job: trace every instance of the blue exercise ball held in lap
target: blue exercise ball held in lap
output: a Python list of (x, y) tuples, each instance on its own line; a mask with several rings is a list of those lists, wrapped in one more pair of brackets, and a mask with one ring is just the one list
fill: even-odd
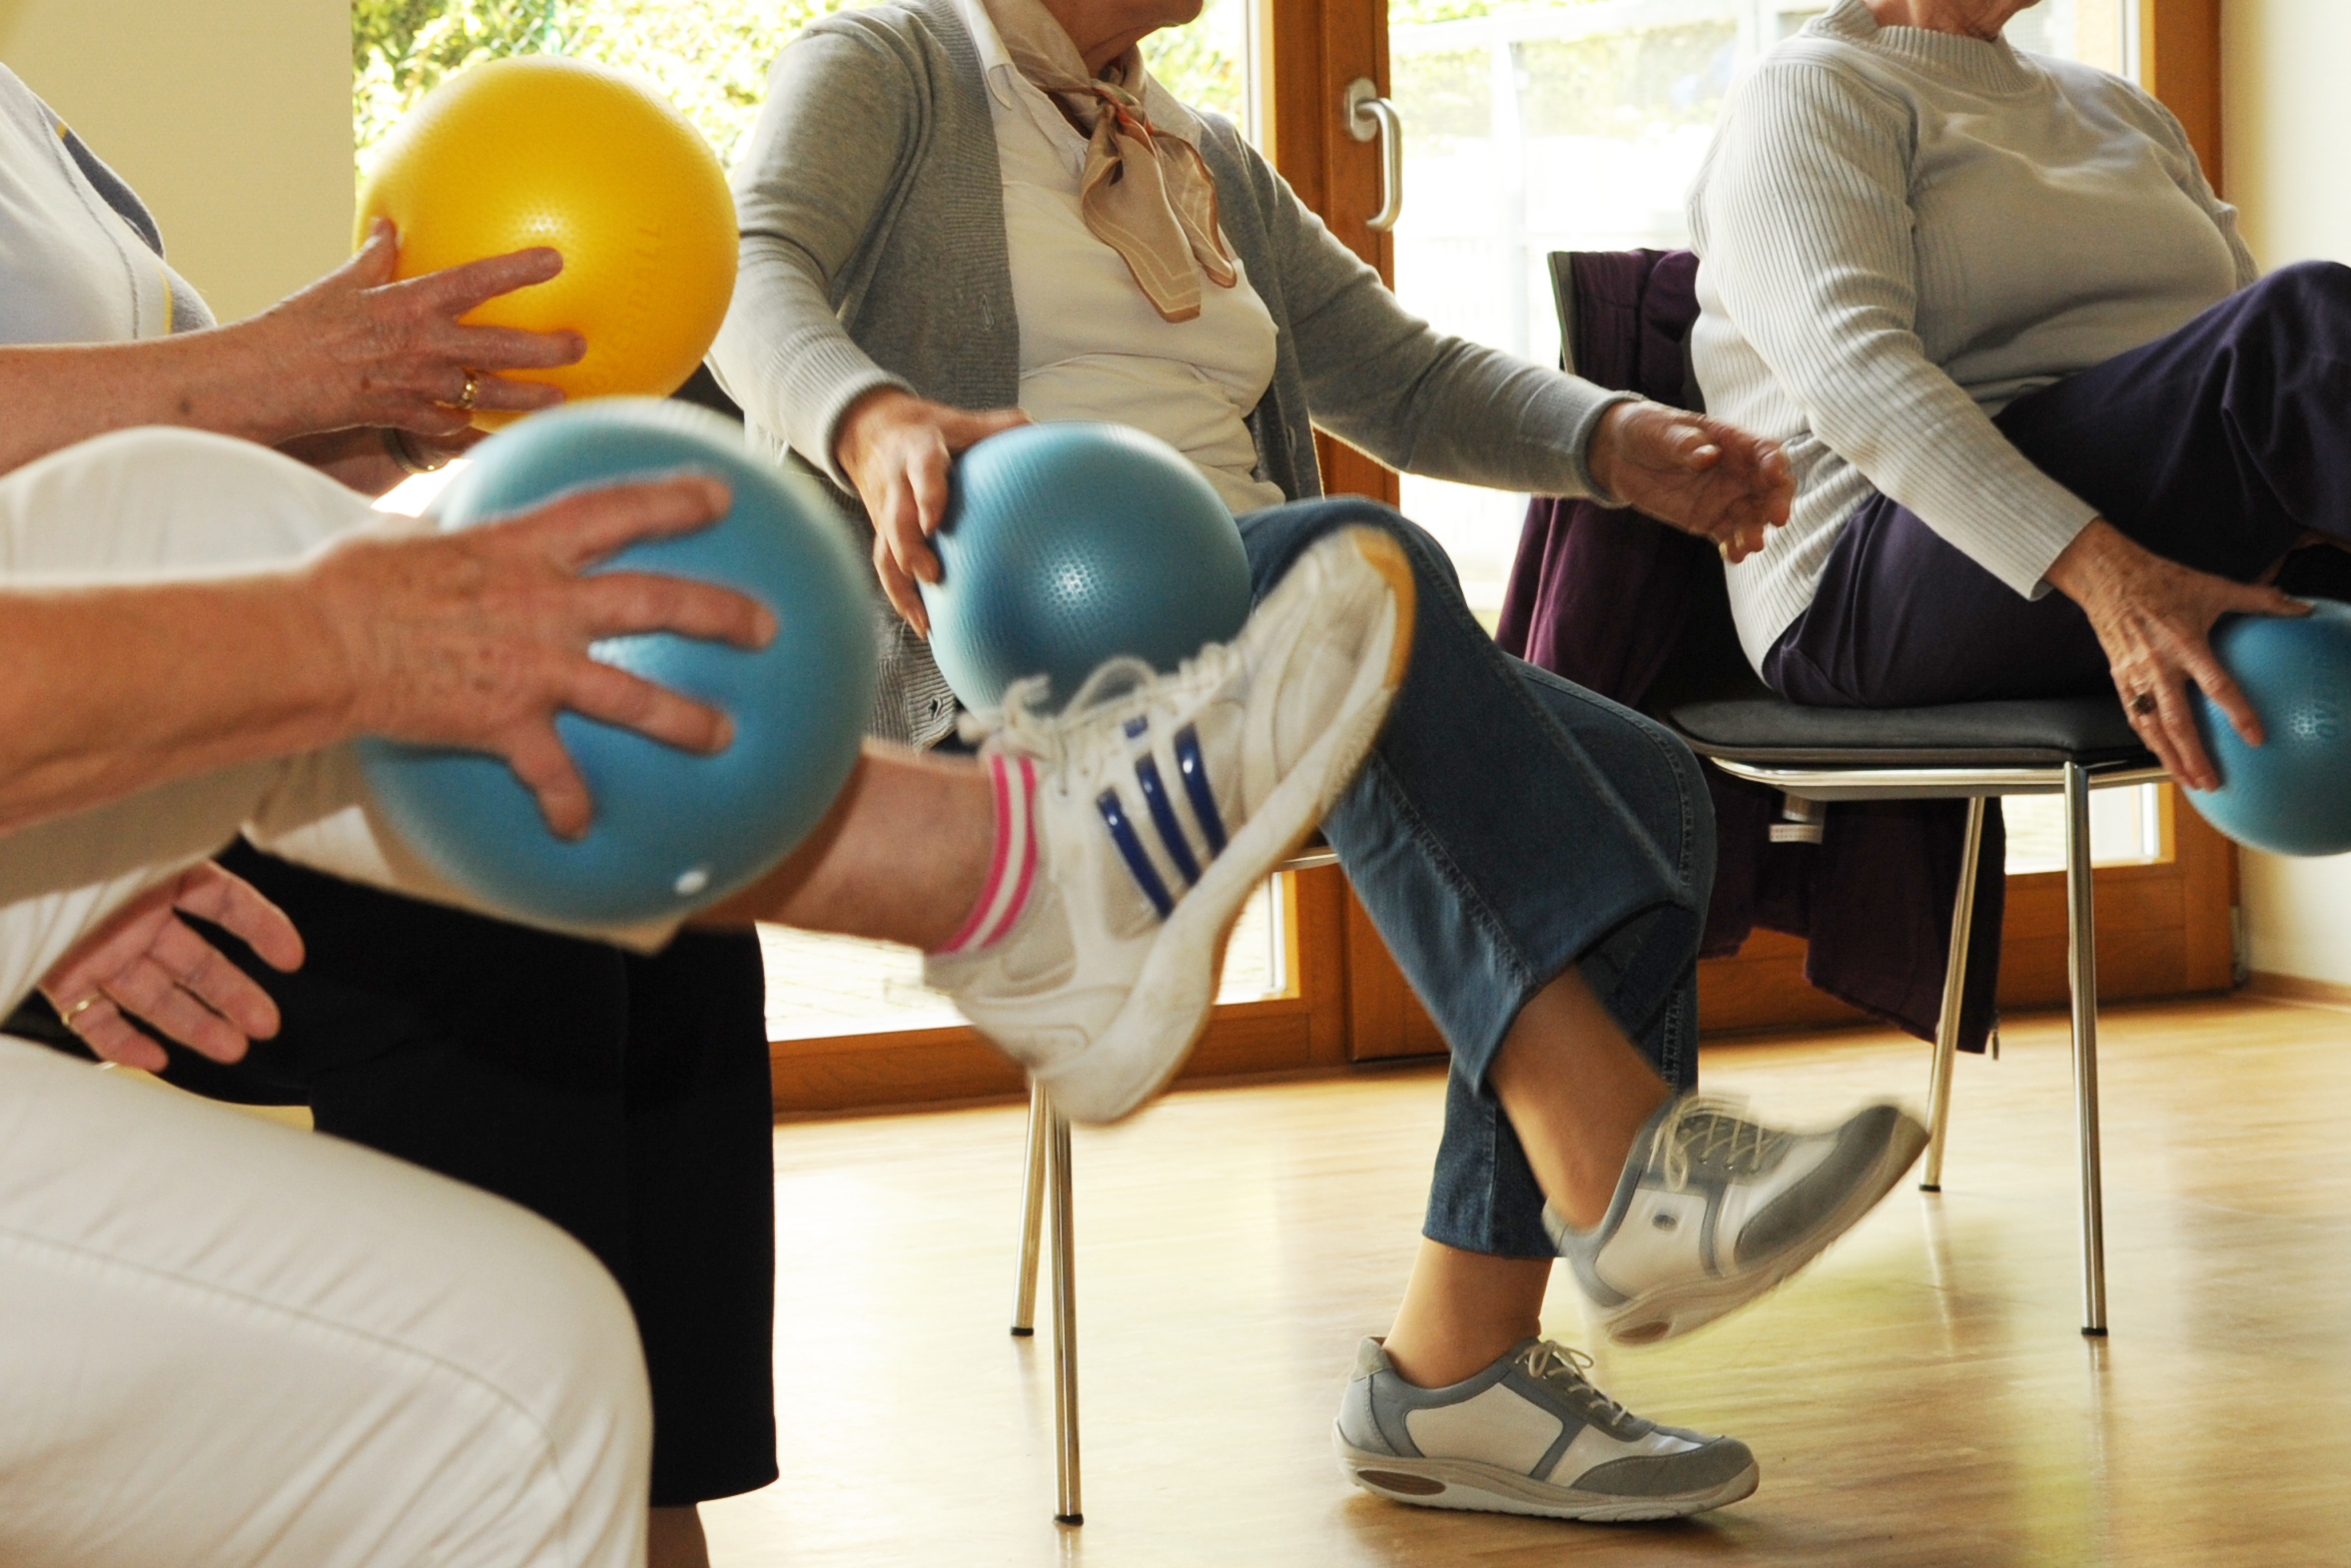
[(1011, 682), (1030, 675), (1049, 675), (1054, 703), (1066, 703), (1104, 660), (1130, 654), (1169, 672), (1207, 643), (1230, 640), (1246, 621), (1250, 598), (1249, 566), (1237, 527), (1212, 485), (1172, 446), (1140, 431), (1113, 423), (1059, 422), (1019, 426), (976, 444), (957, 462), (947, 519), (933, 540), (944, 580), (920, 585), (930, 617), (932, 653), (959, 699), (972, 710), (997, 707)]
[(2198, 812), (2220, 832), (2241, 844), (2290, 856), (2326, 856), (2351, 851), (2351, 605), (2320, 599), (2307, 617), (2224, 616), (2211, 635), (2215, 653), (2260, 718), (2266, 738), (2260, 747), (2248, 747), (2216, 706), (2198, 690), (2192, 694), (2199, 730), (2222, 783), (2211, 792), (2186, 792)]
[(465, 528), (532, 508), (569, 491), (691, 471), (714, 475), (732, 487), (732, 506), (721, 520), (693, 534), (638, 542), (587, 569), (653, 572), (724, 584), (765, 603), (778, 621), (775, 639), (758, 651), (661, 633), (609, 638), (592, 647), (593, 657), (723, 710), (733, 721), (734, 741), (720, 754), (701, 756), (571, 712), (558, 714), (555, 727), (590, 790), (595, 816), (583, 838), (564, 842), (547, 829), (533, 795), (496, 756), (369, 739), (361, 756), (376, 808), (434, 872), (502, 911), (556, 923), (607, 926), (678, 917), (733, 893), (783, 859), (826, 814), (857, 758), (876, 680), (868, 575), (836, 511), (815, 486), (752, 453), (734, 423), (698, 407), (655, 399), (613, 397), (537, 413), (482, 442), (442, 497), (440, 527)]

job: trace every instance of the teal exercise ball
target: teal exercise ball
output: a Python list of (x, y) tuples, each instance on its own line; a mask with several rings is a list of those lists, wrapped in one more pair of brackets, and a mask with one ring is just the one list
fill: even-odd
[(1249, 566), (1236, 524), (1210, 483), (1172, 446), (1137, 429), (1109, 423), (1055, 422), (1016, 427), (978, 443), (956, 463), (949, 512), (935, 540), (943, 581), (922, 586), (936, 662), (965, 708), (997, 707), (1012, 681), (1039, 673), (1050, 677), (1052, 705), (1065, 704), (1106, 659), (1131, 654), (1168, 673), (1207, 643), (1230, 640), (1246, 620), (1250, 599)]
[(741, 889), (787, 855), (824, 816), (855, 763), (875, 690), (876, 665), (867, 572), (837, 512), (813, 484), (754, 454), (733, 422), (684, 402), (612, 397), (535, 413), (478, 444), (436, 508), (441, 529), (464, 529), (511, 515), (574, 490), (691, 471), (717, 476), (732, 488), (732, 508), (716, 523), (690, 535), (636, 542), (588, 569), (650, 572), (720, 583), (764, 602), (778, 622), (775, 639), (758, 651), (660, 633), (614, 637), (594, 644), (591, 656), (724, 710), (734, 723), (731, 746), (704, 757), (567, 711), (555, 725), (592, 794), (594, 823), (579, 841), (560, 840), (546, 826), (533, 797), (500, 758), (374, 739), (362, 743), (362, 761), (376, 807), (433, 871), (500, 911), (552, 923), (607, 926), (679, 917)]
[(2224, 616), (2211, 636), (2215, 654), (2260, 717), (2266, 739), (2260, 747), (2247, 747), (2218, 708), (2198, 690), (2192, 695), (2199, 729), (2222, 783), (2210, 792), (2186, 792), (2197, 811), (2221, 833), (2240, 844), (2291, 856), (2329, 856), (2351, 851), (2351, 605), (2321, 599), (2306, 617)]

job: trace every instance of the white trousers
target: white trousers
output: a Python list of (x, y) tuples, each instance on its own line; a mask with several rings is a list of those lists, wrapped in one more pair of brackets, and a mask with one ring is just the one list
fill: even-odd
[(635, 1327), (617, 1286), (583, 1247), (522, 1208), (371, 1152), (105, 1073), (40, 1047), (0, 1038), (0, 1563), (25, 1568), (638, 1568), (642, 1565), (651, 1418)]
[[(372, 1153), (127, 1082), (22, 1043), (0, 1039), (0, 1564), (129, 1567), (633, 1568), (642, 1561), (650, 1419), (637, 1336), (617, 1287), (582, 1247), (518, 1207)], [(366, 504), (327, 478), (257, 446), (189, 432), (138, 430), (87, 442), (0, 479), (0, 582), (124, 580), (283, 562), (372, 517)], [(370, 825), (349, 753), (342, 749), (211, 773), (0, 837), (0, 1007), (13, 1007), (49, 968), (130, 899), (233, 839), (240, 828), (323, 869), (441, 898)]]

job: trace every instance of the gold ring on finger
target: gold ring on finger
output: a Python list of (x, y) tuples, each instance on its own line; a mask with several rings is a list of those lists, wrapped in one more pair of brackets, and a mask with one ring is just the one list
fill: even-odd
[(467, 369), (462, 390), (453, 406), (462, 411), (471, 412), (475, 407), (479, 385), (477, 373)]
[(70, 1026), (76, 1020), (99, 1003), (105, 1000), (103, 992), (92, 994), (75, 1003), (60, 1014), (61, 1021)]

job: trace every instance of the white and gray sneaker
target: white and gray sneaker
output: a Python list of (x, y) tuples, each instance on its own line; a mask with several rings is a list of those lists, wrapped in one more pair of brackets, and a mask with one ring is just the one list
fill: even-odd
[(1524, 1514), (1600, 1522), (1627, 1522), (1693, 1515), (1742, 1499), (1757, 1489), (1759, 1470), (1751, 1450), (1735, 1439), (1664, 1426), (1633, 1415), (1587, 1380), (1588, 1356), (1550, 1341), (1529, 1339), (1474, 1376), (1448, 1387), (1425, 1389), (1403, 1381), (1377, 1339), (1365, 1339), (1334, 1428), (1335, 1450), (1351, 1481), (1372, 1494), (1417, 1506)]
[(1870, 1106), (1835, 1128), (1809, 1133), (1782, 1132), (1745, 1119), (1736, 1103), (1684, 1095), (1663, 1106), (1637, 1135), (1607, 1213), (1595, 1229), (1579, 1232), (1546, 1207), (1543, 1221), (1615, 1343), (1656, 1343), (1704, 1325), (1755, 1299), (1799, 1270), (1873, 1208), (1917, 1159), (1929, 1140), (1925, 1127), (1891, 1103)]
[(1027, 906), (1007, 936), (973, 953), (928, 958), (925, 978), (1033, 1077), (1063, 1114), (1087, 1124), (1120, 1120), (1159, 1092), (1178, 1069), (1208, 1019), (1224, 944), (1251, 891), (1319, 821), (1367, 756), (1407, 667), (1415, 596), (1409, 560), (1392, 536), (1372, 528), (1345, 528), (1312, 544), (1257, 606), (1233, 642), (1210, 645), (1166, 677), (1134, 659), (1106, 663), (1058, 716), (1040, 713), (1043, 682), (1019, 682), (1000, 712), (981, 717), (982, 752), (1031, 759), (1041, 776), (1033, 807), (1038, 860)]

